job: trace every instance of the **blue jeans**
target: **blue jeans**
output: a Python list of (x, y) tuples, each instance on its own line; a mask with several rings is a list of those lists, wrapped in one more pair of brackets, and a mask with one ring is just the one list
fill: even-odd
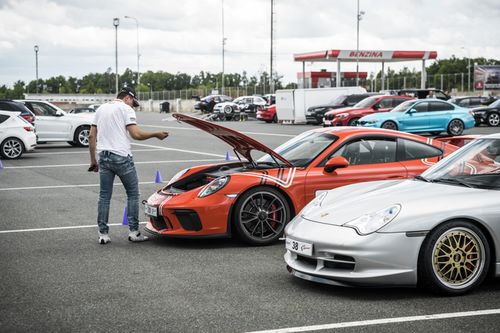
[(139, 196), (138, 179), (133, 160), (131, 156), (124, 157), (107, 151), (99, 152), (99, 162), (100, 190), (98, 204), (98, 214), (97, 221), (100, 232), (107, 234), (109, 230), (108, 223), (110, 203), (113, 190), (113, 186), (115, 175), (119, 177), (126, 191), (127, 197), (127, 218), (130, 231), (135, 231), (139, 229), (138, 210), (139, 212)]

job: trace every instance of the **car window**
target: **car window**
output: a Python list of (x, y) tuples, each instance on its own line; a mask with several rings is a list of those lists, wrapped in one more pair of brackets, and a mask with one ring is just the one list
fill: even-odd
[(388, 98), (386, 98), (381, 100), (377, 103), (379, 107), (380, 108), (392, 108), (392, 99)]
[(349, 95), (347, 98), (347, 105), (353, 105), (359, 102), (365, 98), (369, 96), (367, 95)]
[(9, 118), (11, 118), (7, 115), (1, 115), (0, 113), (0, 124), (7, 120)]
[(353, 141), (344, 145), (330, 156), (329, 159), (336, 156), (342, 156), (348, 161), (350, 165), (356, 165), (371, 164), (396, 162), (396, 141), (392, 139), (375, 138), (373, 139), (364, 139)]
[(435, 97), (441, 99), (445, 99), (448, 97), (445, 94), (439, 91), (435, 91), (434, 94)]
[(429, 112), (430, 111), (445, 111), (454, 110), (453, 106), (447, 103), (441, 102), (430, 102)]
[(477, 106), (481, 105), (481, 99), (478, 97), (473, 97), (475, 98), (471, 98), (469, 103), (471, 107), (472, 106)]
[(36, 110), (45, 116), (55, 116), (56, 112), (56, 110), (48, 105), (46, 104), (41, 103), (31, 102), (32, 105), (34, 110)]
[(12, 111), (16, 111), (15, 110), (9, 103), (4, 102), (0, 102), (0, 110)]
[(425, 112), (429, 111), (429, 103), (427, 102), (423, 102), (419, 103), (413, 107), (417, 112)]
[(366, 98), (354, 105), (354, 107), (356, 107), (363, 108), (372, 106), (377, 100), (379, 98), (375, 97), (366, 97)]
[(443, 152), (439, 149), (435, 147), (422, 143), (410, 140), (398, 138), (398, 142), (401, 153), (398, 159), (402, 161), (407, 160), (411, 160), (427, 158), (433, 157), (442, 156)]
[(392, 106), (393, 107), (395, 107), (406, 101), (407, 101), (407, 99), (401, 98), (393, 98), (392, 100), (391, 98)]
[(460, 100), (456, 103), (454, 103), (462, 107), (468, 107), (469, 105), (469, 99), (462, 99), (464, 100)]

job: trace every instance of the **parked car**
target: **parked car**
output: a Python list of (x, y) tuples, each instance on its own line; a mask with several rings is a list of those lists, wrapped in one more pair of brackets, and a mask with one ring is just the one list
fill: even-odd
[(496, 100), (495, 98), (491, 97), (472, 96), (469, 96), (465, 97), (457, 97), (451, 98), (448, 102), (455, 104), (461, 107), (470, 108), (475, 108), (483, 106), (487, 106)]
[(36, 140), (35, 129), (33, 125), (27, 121), (21, 116), (21, 112), (4, 111), (0, 109), (0, 156), (4, 159), (16, 159), (21, 157), (23, 153), (34, 149), (36, 145)]
[(272, 123), (270, 122), (277, 123), (278, 119), (276, 109), (276, 104), (275, 104), (267, 106), (263, 107), (262, 107), (257, 111), (256, 115), (256, 119), (264, 121), (268, 123)]
[(374, 95), (373, 93), (367, 93), (365, 94), (360, 94), (340, 95), (335, 98), (328, 103), (321, 105), (312, 106), (307, 109), (306, 114), (306, 119), (307, 123), (318, 124), (322, 124), (325, 113), (335, 109), (343, 108), (349, 106), (353, 106), (368, 97)]
[(268, 105), (272, 105), (276, 103), (276, 95), (274, 94), (267, 94), (261, 97), (265, 100), (266, 100), (267, 104)]
[(409, 180), (388, 180), (346, 186), (322, 193), (302, 210), (301, 215), (296, 217), (285, 229), (286, 249), (285, 259), (289, 272), (296, 276), (310, 281), (343, 286), (420, 286), (440, 294), (461, 295), (479, 286), (489, 272), (493, 276), (498, 269), (500, 248), (500, 211), (497, 206), (500, 198), (500, 134), (495, 134), (471, 142), (452, 155), (437, 163), (415, 179)]
[(367, 97), (353, 106), (329, 111), (324, 114), (323, 125), (324, 127), (329, 126), (355, 126), (357, 122), (361, 117), (374, 113), (387, 112), (403, 102), (413, 98), (406, 96), (376, 95), (375, 96)]
[(452, 97), (448, 95), (448, 94), (441, 90), (439, 89), (429, 88), (427, 89), (402, 89), (398, 91), (398, 95), (402, 96), (400, 95), (408, 96), (416, 98), (421, 99), (427, 98), (430, 94), (432, 91), (433, 98), (435, 98), (443, 100), (448, 100)]
[(33, 125), (34, 125), (35, 121), (35, 114), (22, 103), (18, 102), (12, 100), (0, 99), (0, 110), (16, 112), (20, 112), (21, 113), (21, 117), (26, 120)]
[(88, 137), (90, 132), (90, 128), (94, 115), (91, 113), (69, 114), (56, 106), (46, 101), (30, 100), (17, 100), (23, 103), (31, 110), (35, 113), (36, 117), (35, 125), (38, 138), (38, 143), (53, 142), (67, 142), (72, 145), (77, 146), (89, 146)]
[(230, 113), (237, 109), (242, 112), (249, 114), (255, 113), (259, 107), (264, 107), (267, 103), (267, 101), (261, 97), (257, 96), (243, 96), (237, 98), (232, 101), (222, 102), (215, 105), (213, 109), (213, 113), (222, 113), (220, 112)]
[(215, 105), (219, 103), (232, 101), (232, 98), (228, 96), (224, 95), (210, 95), (203, 98), (199, 101), (194, 104), (194, 109), (202, 111), (204, 113), (210, 113), (212, 112)]
[(480, 107), (472, 109), (473, 114), (475, 119), (476, 125), (479, 125), (484, 123), (490, 126), (500, 126), (500, 98), (486, 107)]
[[(210, 133), (232, 146), (241, 160), (188, 168), (179, 172), (164, 186), (150, 196), (145, 204), (145, 212), (149, 219), (145, 229), (153, 234), (176, 237), (226, 237), (236, 233), (246, 242), (256, 245), (270, 244), (280, 237), (286, 224), (296, 214), (319, 192), (344, 185), (363, 181), (414, 177), (446, 155), (456, 150), (455, 146), (402, 132), (354, 127), (343, 127), (323, 128), (307, 131), (290, 140), (274, 150), (243, 134), (216, 124), (183, 114), (175, 113), (175, 118)], [(265, 153), (258, 161), (252, 157), (256, 153)]]
[(77, 107), (79, 108), (74, 108), (69, 111), (70, 114), (87, 113), (95, 113), (96, 109), (88, 107)]
[(434, 135), (437, 135), (444, 131), (453, 136), (461, 135), (465, 129), (469, 129), (474, 127), (475, 121), (471, 110), (463, 108), (451, 103), (437, 99), (427, 99), (423, 100), (409, 100), (399, 105), (389, 112), (372, 114), (361, 118), (358, 122), (358, 125), (368, 127), (374, 127), (390, 129), (416, 133), (429, 132)]

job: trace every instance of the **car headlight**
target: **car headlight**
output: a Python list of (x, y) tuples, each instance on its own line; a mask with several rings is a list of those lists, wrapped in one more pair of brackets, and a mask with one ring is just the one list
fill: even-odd
[(375, 120), (364, 120), (363, 119), (362, 124), (375, 124), (378, 122)]
[(328, 194), (328, 191), (324, 191), (318, 195), (308, 204), (303, 208), (300, 215), (302, 216), (306, 215), (310, 212), (317, 210), (320, 206), (321, 208), (321, 204)]
[(348, 117), (348, 113), (339, 113), (341, 114), (337, 114), (336, 117), (339, 118), (344, 118)]
[(167, 187), (175, 182), (191, 169), (188, 168), (183, 170), (182, 170), (175, 174), (166, 185)]
[(211, 194), (215, 193), (221, 189), (229, 182), (230, 178), (229, 176), (224, 176), (216, 179), (211, 182), (204, 187), (202, 189), (199, 193), (197, 197), (202, 198)]
[(401, 205), (397, 204), (370, 214), (366, 214), (348, 222), (343, 225), (344, 226), (354, 228), (358, 234), (362, 235), (366, 235), (377, 231), (390, 222), (397, 216), (401, 209)]

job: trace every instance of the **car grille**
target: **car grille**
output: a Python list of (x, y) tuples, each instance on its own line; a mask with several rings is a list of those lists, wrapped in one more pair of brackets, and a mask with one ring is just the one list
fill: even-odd
[(328, 120), (332, 120), (334, 119), (334, 115), (332, 114), (325, 114), (324, 117), (324, 119)]
[(321, 258), (319, 259), (307, 257), (301, 255), (297, 255), (297, 261), (307, 265), (314, 269), (318, 266), (318, 261), (321, 260), (324, 268), (346, 270), (353, 271), (355, 267), (355, 260), (353, 257), (335, 254), (328, 258)]
[(171, 230), (172, 228), (172, 226), (168, 218), (164, 218), (163, 216), (160, 216), (156, 217), (150, 217), (150, 220), (154, 228), (159, 231), (164, 230)]
[(195, 211), (191, 210), (177, 210), (174, 212), (181, 225), (183, 229), (191, 231), (199, 231), (202, 229), (202, 225), (200, 219), (198, 215)]

